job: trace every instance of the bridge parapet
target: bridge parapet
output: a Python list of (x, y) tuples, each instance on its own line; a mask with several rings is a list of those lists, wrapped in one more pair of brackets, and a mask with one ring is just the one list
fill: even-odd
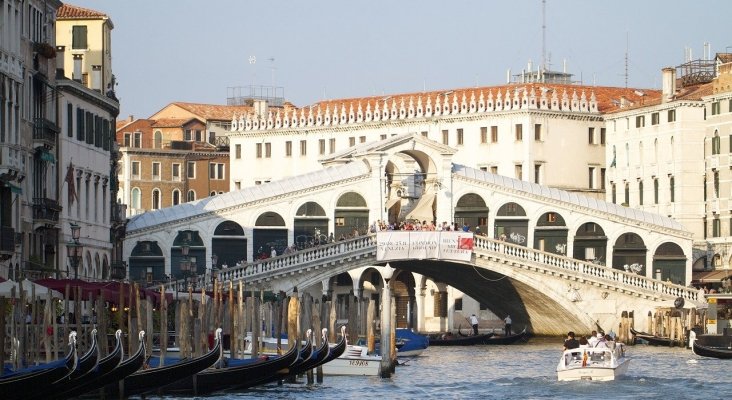
[(476, 256), (484, 256), (493, 257), (497, 254), (504, 256), (499, 258), (501, 262), (509, 262), (515, 260), (537, 268), (551, 269), (551, 273), (565, 273), (569, 277), (577, 279), (584, 278), (594, 284), (613, 286), (621, 290), (633, 292), (638, 295), (653, 298), (658, 300), (679, 297), (696, 302), (701, 301), (699, 291), (695, 289), (654, 279), (605, 266), (538, 250), (476, 235), (474, 249)]

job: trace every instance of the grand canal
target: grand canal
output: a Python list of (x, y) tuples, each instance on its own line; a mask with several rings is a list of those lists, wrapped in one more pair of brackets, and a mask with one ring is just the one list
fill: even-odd
[(357, 399), (361, 398), (404, 399), (503, 399), (510, 398), (533, 399), (590, 399), (594, 398), (615, 399), (712, 399), (727, 397), (732, 391), (732, 376), (729, 372), (730, 361), (697, 357), (688, 349), (654, 347), (641, 345), (630, 347), (628, 352), (631, 362), (628, 375), (614, 382), (557, 382), (555, 369), (561, 349), (561, 339), (534, 338), (528, 344), (509, 346), (448, 347), (431, 347), (423, 355), (398, 366), (392, 378), (386, 379), (375, 377), (325, 377), (324, 383), (311, 385), (303, 383), (265, 386), (240, 392), (212, 395), (207, 399)]

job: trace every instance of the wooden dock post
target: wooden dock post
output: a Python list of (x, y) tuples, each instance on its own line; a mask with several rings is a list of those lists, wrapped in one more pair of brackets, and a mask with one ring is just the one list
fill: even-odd
[(383, 378), (387, 378), (391, 377), (391, 334), (390, 336), (392, 319), (391, 314), (392, 309), (391, 302), (391, 291), (387, 280), (386, 284), (383, 288), (381, 293), (382, 299), (381, 322), (381, 346), (380, 350), (381, 354), (380, 371), (380, 376)]

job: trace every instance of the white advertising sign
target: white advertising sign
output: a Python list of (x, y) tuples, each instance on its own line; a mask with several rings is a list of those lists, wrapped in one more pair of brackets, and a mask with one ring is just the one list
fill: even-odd
[(473, 233), (457, 231), (385, 231), (377, 233), (377, 260), (382, 261), (412, 259), (439, 259), (463, 261), (470, 261), (473, 248)]

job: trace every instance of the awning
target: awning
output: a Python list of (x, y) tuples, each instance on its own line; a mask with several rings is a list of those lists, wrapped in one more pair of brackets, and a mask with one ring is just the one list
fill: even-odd
[(18, 186), (11, 184), (7, 184), (11, 191), (11, 193), (22, 194), (22, 188)]
[(56, 160), (54, 155), (50, 152), (44, 149), (38, 152), (38, 155), (41, 160), (53, 163), (55, 163)]
[(417, 220), (421, 221), (434, 222), (433, 204), (435, 200), (436, 194), (424, 194), (420, 199), (418, 203), (414, 209), (407, 214), (406, 219), (409, 220)]
[(692, 282), (707, 283), (721, 282), (722, 280), (727, 278), (732, 275), (732, 271), (728, 270), (715, 270), (713, 271), (700, 271), (692, 272)]
[(396, 198), (391, 198), (386, 202), (385, 207), (388, 210), (392, 208), (396, 203), (400, 202), (401, 198), (399, 197), (394, 197)]

